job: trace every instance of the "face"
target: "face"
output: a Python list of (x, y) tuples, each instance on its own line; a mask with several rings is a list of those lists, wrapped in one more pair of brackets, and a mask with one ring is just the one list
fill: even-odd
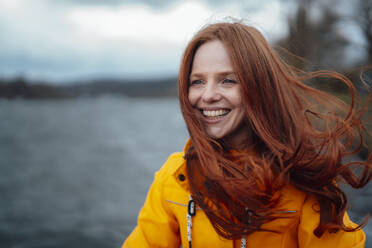
[(195, 113), (202, 123), (207, 135), (215, 139), (221, 139), (233, 146), (240, 143), (247, 137), (246, 128), (242, 128), (245, 115), (241, 92), (241, 86), (237, 79), (228, 53), (222, 42), (218, 40), (214, 40), (205, 43), (198, 48), (194, 57), (192, 68), (189, 80), (189, 87), (188, 100), (194, 109)]

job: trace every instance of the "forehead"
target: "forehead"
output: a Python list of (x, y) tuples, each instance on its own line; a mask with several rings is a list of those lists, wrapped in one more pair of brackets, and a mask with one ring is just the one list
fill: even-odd
[(233, 67), (232, 65), (230, 56), (225, 46), (221, 41), (217, 40), (213, 40), (205, 43), (198, 48), (193, 59), (192, 70), (191, 69), (192, 74), (197, 73), (202, 73), (215, 72), (217, 73), (221, 71), (233, 71)]

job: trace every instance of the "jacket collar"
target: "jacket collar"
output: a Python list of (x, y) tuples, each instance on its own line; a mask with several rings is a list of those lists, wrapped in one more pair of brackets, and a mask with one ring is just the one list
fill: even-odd
[(184, 147), (183, 157), (183, 161), (180, 166), (179, 166), (175, 168), (176, 170), (172, 173), (174, 178), (181, 187), (186, 190), (189, 191), (189, 185), (186, 167), (186, 162), (185, 157), (184, 157), (187, 151), (192, 144), (191, 140), (189, 139), (188, 139)]

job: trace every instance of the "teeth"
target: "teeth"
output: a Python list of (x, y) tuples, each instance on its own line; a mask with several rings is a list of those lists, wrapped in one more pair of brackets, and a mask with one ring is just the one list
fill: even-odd
[(228, 112), (229, 112), (228, 110), (224, 110), (220, 109), (222, 110), (213, 110), (211, 111), (203, 110), (203, 115), (208, 117), (212, 117), (221, 116), (227, 113)]

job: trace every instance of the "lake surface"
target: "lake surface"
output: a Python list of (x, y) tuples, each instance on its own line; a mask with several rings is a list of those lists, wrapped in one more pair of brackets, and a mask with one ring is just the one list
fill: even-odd
[[(147, 190), (153, 180), (153, 174), (166, 160), (169, 154), (176, 151), (181, 151), (188, 136), (178, 105), (177, 99), (136, 99), (107, 96), (96, 98), (85, 98), (55, 101), (0, 100), (0, 241), (1, 247), (33, 248), (56, 247), (77, 247), (104, 248), (119, 247), (135, 225), (138, 212), (143, 203)], [(372, 191), (370, 186), (360, 191), (350, 193), (352, 208), (351, 215), (355, 220), (372, 209)], [(372, 247), (371, 224), (365, 229), (369, 237), (368, 244)]]

